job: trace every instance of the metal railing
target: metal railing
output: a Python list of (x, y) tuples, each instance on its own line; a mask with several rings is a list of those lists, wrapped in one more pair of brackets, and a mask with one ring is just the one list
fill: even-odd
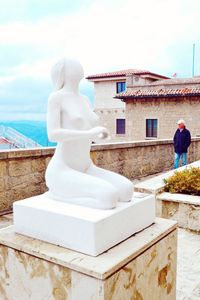
[(16, 130), (10, 127), (7, 127), (3, 125), (0, 125), (0, 136), (1, 136), (8, 140), (11, 145), (13, 145), (13, 148), (39, 148), (43, 146), (22, 134)]

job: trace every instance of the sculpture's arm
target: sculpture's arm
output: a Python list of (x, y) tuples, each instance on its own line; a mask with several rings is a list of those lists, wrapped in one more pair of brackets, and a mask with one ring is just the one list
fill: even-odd
[[(93, 138), (93, 142), (101, 142), (101, 140), (108, 139), (106, 140), (110, 139), (109, 131), (104, 127), (100, 126), (93, 128), (94, 133)], [(91, 104), (90, 106), (89, 101), (87, 97), (86, 96), (82, 96), (84, 101), (85, 101), (85, 103), (89, 110), (91, 110), (91, 111), (95, 116), (96, 114), (96, 117), (99, 121), (99, 116), (95, 113), (91, 107)], [(96, 132), (97, 131), (99, 132)]]
[(55, 142), (61, 142), (66, 141), (73, 140), (85, 137), (86, 138), (91, 138), (91, 140), (95, 140), (96, 137), (99, 137), (99, 139), (104, 139), (106, 135), (107, 137), (107, 132), (106, 128), (100, 126), (87, 130), (79, 130), (67, 129), (61, 128), (61, 113), (60, 100), (58, 96), (51, 95), (49, 98), (48, 102), (47, 121), (47, 131), (49, 140)]

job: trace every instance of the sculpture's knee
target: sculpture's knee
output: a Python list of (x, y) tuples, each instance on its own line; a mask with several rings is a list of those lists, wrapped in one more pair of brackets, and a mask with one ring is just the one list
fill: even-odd
[(119, 195), (117, 190), (114, 186), (110, 185), (105, 185), (105, 186), (100, 192), (97, 196), (100, 201), (102, 207), (100, 208), (107, 209), (116, 207), (117, 203), (117, 202), (119, 199)]
[(120, 187), (119, 188), (120, 200), (118, 201), (123, 201), (127, 202), (131, 200), (133, 195), (133, 185), (131, 181), (127, 180), (126, 180), (122, 183), (124, 184)]
[(126, 192), (128, 196), (132, 198), (133, 192), (133, 183), (132, 182), (128, 180), (125, 186)]

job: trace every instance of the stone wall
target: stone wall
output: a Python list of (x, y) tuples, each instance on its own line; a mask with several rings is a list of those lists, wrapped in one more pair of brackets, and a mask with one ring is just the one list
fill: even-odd
[[(91, 152), (91, 156), (93, 160), (98, 166), (114, 171), (123, 175), (131, 179), (135, 179), (141, 177), (143, 177), (160, 172), (171, 169), (173, 166), (173, 161), (174, 153), (172, 140), (160, 140), (152, 141), (140, 141), (128, 143), (129, 142), (120, 143), (116, 143), (104, 145), (94, 145)], [(193, 138), (191, 145), (189, 149), (189, 156), (188, 154), (189, 163), (200, 159), (200, 138)]]
[[(129, 142), (100, 145), (92, 145), (91, 156), (95, 164), (99, 166), (119, 173), (131, 179), (142, 177), (164, 171), (172, 168), (173, 160), (173, 146), (171, 140), (159, 140), (155, 141)], [(44, 176), (47, 165), (54, 152), (54, 148), (41, 148), (43, 149), (27, 150), (6, 150), (0, 152), (0, 212), (11, 209), (14, 201), (40, 194), (46, 191)], [(189, 153), (189, 161), (191, 162), (200, 159), (200, 138), (193, 138)]]
[(0, 153), (0, 212), (11, 209), (14, 201), (40, 194), (46, 191), (46, 186), (44, 180), (44, 174), (48, 163), (50, 159), (54, 152), (54, 148), (41, 148), (43, 149), (25, 150), (7, 150)]

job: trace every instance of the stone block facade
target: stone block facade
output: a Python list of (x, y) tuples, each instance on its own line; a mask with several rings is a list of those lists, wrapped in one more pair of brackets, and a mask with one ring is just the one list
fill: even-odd
[(116, 134), (116, 120), (119, 119), (125, 119), (125, 103), (118, 99), (113, 98), (116, 92), (116, 83), (118, 82), (125, 81), (125, 78), (122, 77), (117, 79), (101, 81), (94, 82), (95, 104), (94, 103), (95, 109), (95, 113), (99, 116), (100, 120), (100, 125), (106, 127), (108, 130), (110, 134), (110, 141), (115, 142), (119, 142), (124, 140), (125, 139), (125, 135), (124, 134), (120, 136), (121, 135)]
[(126, 140), (141, 140), (146, 139), (146, 119), (158, 119), (158, 125), (157, 138), (160, 139), (169, 138), (173, 138), (175, 132), (177, 128), (176, 122), (180, 119), (184, 119), (186, 122), (186, 127), (190, 130), (192, 137), (200, 136), (200, 97), (181, 97), (177, 98), (156, 98), (128, 100), (126, 103)]
[(125, 103), (118, 99), (115, 99), (113, 98), (117, 92), (116, 89), (116, 83), (119, 82), (124, 82), (126, 81), (125, 77), (118, 77), (120, 78), (110, 80), (96, 81), (94, 83), (94, 87), (95, 109), (104, 109), (123, 108), (121, 109), (125, 108)]
[(110, 108), (98, 108), (100, 109), (95, 109), (95, 113), (99, 116), (101, 126), (103, 126), (107, 128), (109, 132), (110, 136), (110, 137), (107, 141), (108, 144), (110, 141), (114, 142), (118, 142), (126, 140), (125, 139), (125, 134), (123, 134), (121, 135), (116, 133), (117, 126), (116, 125), (117, 119), (125, 119), (125, 109), (123, 108), (114, 108), (116, 109)]

